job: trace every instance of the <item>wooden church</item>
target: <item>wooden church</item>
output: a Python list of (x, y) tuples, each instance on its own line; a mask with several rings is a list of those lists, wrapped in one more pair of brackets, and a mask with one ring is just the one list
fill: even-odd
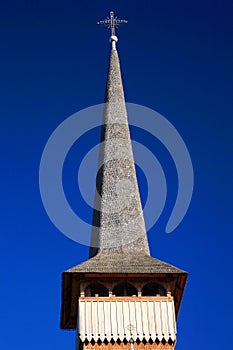
[(90, 255), (88, 260), (64, 272), (62, 278), (62, 294), (61, 329), (76, 329), (76, 350), (90, 350), (127, 349), (144, 350), (174, 349), (176, 342), (176, 321), (187, 277), (187, 273), (167, 263), (154, 258), (150, 254), (136, 175), (129, 130), (118, 54), (116, 47), (117, 39), (115, 32), (116, 19), (112, 12), (107, 20), (112, 31), (110, 56), (105, 98), (99, 155), (99, 163), (96, 181), (95, 208), (93, 214), (92, 236), (90, 246)]

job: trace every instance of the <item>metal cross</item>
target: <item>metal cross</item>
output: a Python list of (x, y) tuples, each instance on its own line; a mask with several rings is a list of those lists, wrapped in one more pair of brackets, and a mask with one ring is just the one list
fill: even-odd
[(135, 329), (135, 326), (131, 324), (130, 324), (125, 328), (128, 328), (126, 329), (130, 331), (130, 335), (132, 335), (132, 333)]
[(128, 21), (123, 19), (119, 19), (116, 17), (114, 17), (114, 13), (112, 10), (110, 13), (110, 18), (108, 17), (105, 19), (98, 22), (96, 23), (98, 24), (106, 26), (109, 28), (111, 28), (111, 35), (114, 36), (115, 36), (115, 28), (118, 28), (120, 24), (127, 23)]

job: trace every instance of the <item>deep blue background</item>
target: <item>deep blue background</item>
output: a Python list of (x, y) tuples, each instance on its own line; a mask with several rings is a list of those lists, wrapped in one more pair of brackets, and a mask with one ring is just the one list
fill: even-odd
[[(51, 350), (74, 349), (74, 332), (60, 331), (59, 326), (61, 295), (61, 272), (87, 258), (88, 248), (71, 241), (59, 232), (50, 221), (41, 202), (38, 181), (38, 172), (41, 154), (49, 136), (61, 122), (76, 111), (103, 101), (109, 53), (108, 30), (96, 25), (97, 21), (106, 17), (111, 9), (119, 16), (128, 19), (129, 23), (118, 30), (120, 55), (126, 100), (152, 108), (167, 117), (180, 133), (189, 149), (195, 173), (195, 188), (190, 208), (182, 223), (173, 234), (165, 235), (164, 229), (168, 216), (166, 209), (156, 226), (148, 232), (152, 255), (169, 262), (189, 272), (189, 277), (178, 321), (178, 339), (177, 350), (214, 349), (229, 347), (229, 340), (232, 334), (232, 270), (233, 266), (232, 205), (232, 135), (233, 31), (232, 24), (233, 6), (232, 1), (184, 1), (130, 1), (10, 1), (0, 4), (1, 88), (0, 98), (1, 120), (1, 265), (0, 349)], [(158, 154), (152, 141), (151, 148), (163, 165), (163, 152)], [(169, 177), (169, 188), (177, 187), (177, 178)]]

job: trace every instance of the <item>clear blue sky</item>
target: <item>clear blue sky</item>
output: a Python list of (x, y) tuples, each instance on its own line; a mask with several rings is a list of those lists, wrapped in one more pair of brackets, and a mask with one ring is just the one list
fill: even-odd
[[(232, 22), (233, 10), (232, 1), (147, 1), (82, 1), (11, 1), (0, 4), (1, 82), (0, 104), (1, 112), (1, 227), (0, 349), (34, 349), (55, 350), (74, 349), (74, 332), (59, 330), (61, 294), (61, 272), (87, 258), (88, 249), (68, 239), (57, 230), (50, 221), (43, 207), (39, 193), (38, 172), (42, 151), (51, 133), (66, 118), (77, 111), (103, 101), (109, 53), (108, 30), (96, 25), (97, 21), (104, 18), (113, 9), (119, 17), (127, 18), (130, 23), (119, 29), (119, 47), (126, 100), (150, 107), (167, 117), (175, 126), (185, 141), (192, 159), (195, 176), (195, 187), (192, 202), (186, 217), (173, 234), (165, 235), (164, 230), (173, 196), (157, 224), (149, 231), (151, 254), (189, 272), (189, 277), (178, 321), (178, 339), (177, 350), (214, 349), (229, 347), (229, 338), (232, 333), (232, 272), (233, 264), (232, 207), (232, 160), (233, 140), (232, 136), (233, 32)], [(169, 176), (171, 192), (176, 191), (177, 180)], [(161, 163), (167, 164), (163, 150), (157, 156)], [(175, 174), (174, 169), (168, 167), (169, 174)], [(151, 144), (152, 151), (156, 153), (156, 148)], [(70, 168), (70, 179), (74, 178)]]

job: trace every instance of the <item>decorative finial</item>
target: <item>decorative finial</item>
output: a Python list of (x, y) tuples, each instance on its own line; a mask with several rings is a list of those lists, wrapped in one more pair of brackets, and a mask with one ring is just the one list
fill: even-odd
[(112, 10), (110, 13), (110, 18), (108, 17), (105, 19), (98, 22), (96, 23), (109, 27), (107, 28), (111, 28), (111, 34), (110, 41), (112, 44), (112, 49), (116, 49), (116, 43), (118, 40), (118, 39), (115, 34), (115, 28), (118, 28), (120, 24), (126, 23), (128, 22), (127, 20), (119, 19), (116, 17), (114, 17), (114, 13)]

